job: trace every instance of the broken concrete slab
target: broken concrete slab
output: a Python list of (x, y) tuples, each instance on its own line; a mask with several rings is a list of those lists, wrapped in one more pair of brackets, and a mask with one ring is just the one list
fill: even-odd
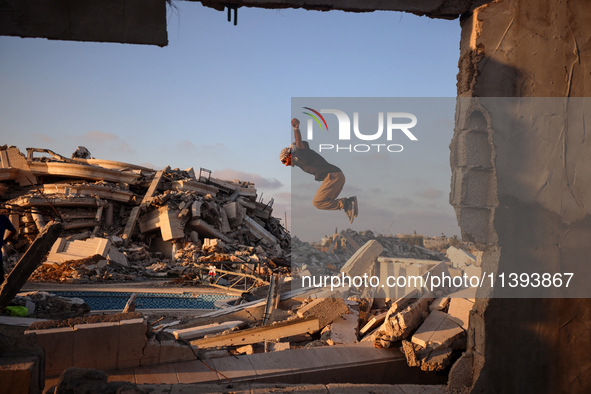
[(171, 209), (167, 206), (164, 206), (143, 215), (139, 218), (140, 231), (144, 233), (160, 229), (162, 240), (167, 241), (184, 237), (183, 227), (181, 225), (181, 221), (178, 216), (179, 210)]
[(230, 243), (233, 241), (220, 231), (215, 228), (206, 222), (202, 219), (198, 218), (193, 218), (188, 222), (188, 226), (193, 229), (197, 231), (199, 235), (203, 237), (214, 238), (218, 238), (225, 242)]
[(449, 366), (453, 351), (451, 348), (441, 348), (430, 353), (422, 362), (420, 368), (424, 371), (428, 372), (433, 371), (439, 371), (443, 370)]
[(300, 308), (297, 312), (298, 316), (304, 318), (312, 316), (316, 317), (319, 321), (319, 329), (323, 328), (337, 319), (350, 310), (343, 299), (339, 297), (328, 297), (326, 298), (318, 298)]
[(380, 328), (372, 335), (375, 346), (388, 348), (395, 342), (406, 338), (421, 325), (428, 315), (428, 309), (429, 305), (433, 300), (431, 293), (425, 293), (422, 297), (408, 305), (405, 309), (395, 314), (389, 314)]
[(451, 245), (446, 251), (446, 255), (451, 262), (454, 268), (459, 268), (463, 269), (466, 265), (476, 265), (476, 257), (472, 254), (462, 249), (457, 248)]
[(259, 224), (248, 216), (244, 217), (244, 222), (256, 238), (261, 240), (271, 246), (278, 244), (278, 240), (271, 234), (267, 231)]
[(401, 350), (404, 354), (406, 358), (408, 366), (413, 367), (420, 367), (421, 361), (417, 356), (417, 351), (421, 348), (417, 345), (416, 345), (410, 341), (406, 340), (401, 341), (402, 346)]
[(323, 334), (321, 339), (326, 341), (329, 345), (342, 344), (350, 344), (358, 342), (359, 312), (358, 307), (356, 302), (347, 301), (349, 312), (336, 319), (323, 330)]
[(467, 331), (469, 323), (469, 319), (470, 313), (474, 306), (474, 302), (464, 298), (455, 298), (451, 298), (448, 313), (451, 319), (462, 328)]
[(241, 327), (246, 325), (246, 323), (242, 321), (229, 321), (221, 323), (216, 323), (200, 326), (194, 327), (178, 330), (172, 330), (170, 329), (164, 330), (172, 333), (177, 340), (180, 339), (188, 340), (222, 332), (227, 330), (231, 330), (237, 327)]
[(370, 240), (355, 252), (347, 262), (341, 269), (340, 272), (350, 277), (357, 276), (361, 277), (369, 270), (374, 263), (376, 259), (383, 251), (383, 247), (375, 240)]
[(386, 317), (387, 313), (388, 312), (382, 312), (371, 318), (359, 331), (359, 336), (363, 336), (370, 332), (382, 324)]
[(435, 310), (439, 311), (443, 311), (448, 306), (450, 301), (450, 297), (441, 297), (434, 300), (429, 307), (430, 312), (431, 311), (435, 311)]
[(313, 317), (289, 320), (281, 323), (241, 330), (231, 333), (191, 341), (191, 345), (201, 348), (209, 348), (221, 346), (231, 346), (252, 344), (302, 334), (315, 332), (319, 330), (319, 326), (318, 319)]
[(53, 245), (49, 254), (45, 260), (49, 263), (59, 263), (70, 260), (75, 260), (92, 256), (99, 255), (103, 257), (107, 257), (111, 249), (111, 243), (109, 239), (102, 238), (96, 237), (98, 238), (90, 238), (86, 240), (78, 240), (68, 241), (63, 238), (59, 238)]
[(449, 315), (443, 312), (437, 311), (432, 311), (415, 333), (412, 338), (412, 342), (424, 348), (438, 349), (442, 347), (447, 347), (460, 337), (465, 335), (464, 330), (452, 321)]

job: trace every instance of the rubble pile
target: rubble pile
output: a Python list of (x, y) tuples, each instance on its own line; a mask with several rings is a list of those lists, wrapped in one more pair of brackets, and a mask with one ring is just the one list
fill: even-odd
[[(180, 277), (192, 282), (203, 280), (203, 271), (210, 265), (262, 277), (280, 271), (285, 274), (288, 264), (278, 265), (289, 254), (290, 237), (279, 221), (272, 216), (273, 199), (266, 203), (257, 200), (257, 192), (252, 182), (229, 181), (213, 178), (209, 170), (201, 169), (197, 176), (192, 168), (185, 170), (165, 168), (161, 171), (121, 162), (93, 159), (85, 148), (80, 147), (70, 159), (46, 149), (27, 148), (26, 157), (15, 147), (2, 146), (0, 150), (0, 198), (18, 232), (14, 245), (15, 250), (22, 253), (45, 225), (52, 220), (63, 221), (65, 228), (63, 235), (54, 245), (44, 264), (33, 276), (32, 280), (46, 280), (80, 283), (108, 281), (135, 281), (153, 277)], [(6, 248), (8, 270), (17, 261), (18, 253)]]
[(25, 307), (27, 310), (26, 317), (46, 319), (46, 318), (59, 319), (64, 319), (80, 317), (90, 313), (90, 307), (81, 298), (63, 297), (50, 293), (39, 291), (23, 293), (16, 296), (11, 304), (17, 306)]
[(412, 245), (403, 241), (399, 237), (388, 235), (376, 235), (370, 230), (358, 232), (351, 229), (346, 229), (329, 237), (325, 237), (315, 244), (304, 242), (295, 237), (292, 238), (291, 256), (292, 269), (305, 275), (309, 272), (313, 274), (328, 274), (338, 272), (351, 256), (363, 245), (371, 240), (375, 240), (384, 248), (380, 255), (384, 257), (422, 259), (426, 260), (441, 261), (445, 259), (445, 255), (417, 245)]

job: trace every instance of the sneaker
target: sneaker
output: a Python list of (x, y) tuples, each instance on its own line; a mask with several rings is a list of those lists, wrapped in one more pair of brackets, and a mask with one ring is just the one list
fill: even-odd
[(345, 211), (349, 219), (350, 223), (353, 223), (355, 217), (357, 217), (358, 213), (358, 209), (357, 198), (354, 196), (349, 198), (345, 199)]
[(358, 215), (358, 203), (357, 198), (358, 197), (354, 196), (352, 197), (351, 198), (351, 206), (353, 210), (354, 216), (355, 217), (359, 216)]

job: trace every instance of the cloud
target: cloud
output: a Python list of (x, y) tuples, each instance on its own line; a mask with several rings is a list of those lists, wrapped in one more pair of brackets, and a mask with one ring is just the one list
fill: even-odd
[(134, 152), (131, 146), (125, 141), (115, 134), (98, 131), (89, 131), (79, 137), (73, 137), (77, 139), (80, 138), (81, 144), (87, 147), (91, 152), (96, 147), (107, 147), (111, 150), (117, 152), (129, 154)]
[(225, 146), (221, 143), (217, 143), (212, 145), (196, 145), (192, 142), (188, 140), (182, 140), (175, 145), (175, 149), (183, 153), (192, 154), (205, 154), (207, 153), (216, 155), (225, 150)]
[(231, 169), (223, 169), (212, 172), (212, 176), (221, 179), (232, 180), (237, 179), (243, 181), (247, 181), (254, 182), (255, 187), (259, 188), (270, 189), (278, 189), (284, 186), (282, 182), (274, 178), (265, 178), (257, 174), (243, 172)]
[(44, 143), (48, 143), (46, 144), (52, 143), (55, 141), (51, 136), (40, 133), (32, 133), (31, 135), (33, 139), (41, 141)]
[(115, 141), (119, 140), (119, 137), (113, 134), (99, 131), (89, 131), (81, 136), (84, 138), (96, 143), (101, 144), (111, 141)]
[(444, 191), (432, 188), (429, 188), (429, 189), (418, 191), (414, 194), (418, 196), (429, 199), (437, 199), (443, 196), (445, 193)]
[(176, 149), (182, 151), (189, 153), (190, 153), (196, 150), (198, 148), (190, 141), (186, 140), (182, 140), (176, 144)]
[(401, 207), (409, 207), (409, 206), (413, 205), (414, 201), (411, 199), (407, 197), (391, 197), (389, 201), (393, 205), (400, 208)]

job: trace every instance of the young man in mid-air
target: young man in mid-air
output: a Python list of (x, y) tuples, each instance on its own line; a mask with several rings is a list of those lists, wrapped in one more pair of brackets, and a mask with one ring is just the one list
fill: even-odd
[(356, 196), (345, 198), (337, 198), (342, 190), (345, 183), (345, 177), (342, 171), (337, 167), (329, 163), (319, 154), (310, 148), (308, 142), (302, 140), (299, 127), (300, 123), (298, 119), (293, 118), (291, 124), (294, 132), (295, 146), (291, 146), (283, 149), (280, 154), (280, 161), (287, 166), (297, 166), (307, 173), (314, 175), (316, 181), (322, 181), (321, 185), (313, 199), (313, 205), (317, 208), (323, 210), (344, 210), (351, 224), (358, 213), (358, 206)]

